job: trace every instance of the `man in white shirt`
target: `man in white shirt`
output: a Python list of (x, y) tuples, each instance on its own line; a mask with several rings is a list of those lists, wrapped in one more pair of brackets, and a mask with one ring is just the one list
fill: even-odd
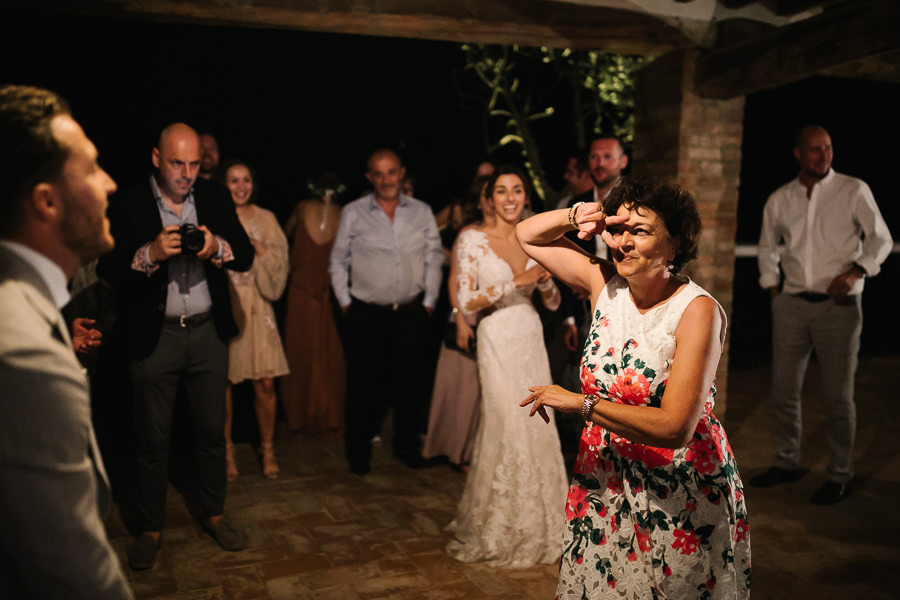
[(344, 314), (342, 325), (348, 377), (346, 407), (345, 448), (350, 471), (363, 476), (370, 470), (371, 438), (377, 434), (388, 406), (393, 405), (393, 453), (411, 468), (420, 468), (426, 465), (420, 453), (418, 435), (422, 421), (425, 396), (421, 379), (422, 361), (427, 323), (440, 291), (442, 255), (440, 239), (432, 210), (427, 204), (401, 193), (401, 184), (405, 171), (398, 154), (383, 148), (370, 157), (366, 176), (375, 191), (348, 204), (343, 210), (331, 254), (329, 271), (335, 296)]
[(108, 481), (93, 430), (87, 376), (76, 358), (69, 333), (59, 309), (69, 301), (67, 283), (79, 267), (111, 249), (114, 243), (106, 216), (107, 198), (117, 187), (97, 162), (97, 151), (60, 97), (46, 90), (23, 86), (0, 86), (0, 179), (5, 187), (0, 199), (0, 421), (3, 427), (0, 448), (0, 599), (129, 599), (133, 596), (102, 523), (110, 501)]
[[(853, 476), (852, 456), (856, 425), (854, 382), (862, 325), (861, 296), (865, 277), (877, 275), (894, 242), (866, 182), (835, 172), (831, 167), (833, 152), (830, 136), (821, 126), (809, 126), (799, 132), (793, 153), (801, 168), (797, 178), (777, 189), (765, 204), (758, 259), (761, 285), (772, 297), (773, 335), (772, 398), (775, 453), (774, 467), (749, 481), (752, 486), (765, 487), (798, 480), (801, 475), (801, 389), (810, 354), (815, 349), (822, 377), (824, 399), (827, 407), (830, 456), (827, 481), (810, 499), (815, 504), (834, 504), (847, 497)], [(784, 273), (783, 287), (779, 293), (779, 263)], [(785, 244), (783, 255), (779, 255), (777, 243)]]

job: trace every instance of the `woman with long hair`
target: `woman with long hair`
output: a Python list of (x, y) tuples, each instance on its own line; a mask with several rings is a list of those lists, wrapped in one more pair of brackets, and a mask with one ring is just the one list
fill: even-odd
[(238, 476), (231, 433), (232, 425), (232, 385), (250, 379), (254, 392), (254, 406), (259, 427), (261, 460), (263, 475), (269, 479), (278, 478), (279, 468), (273, 446), (276, 412), (275, 378), (288, 373), (288, 367), (280, 339), (272, 305), (281, 295), (286, 283), (288, 266), (287, 241), (273, 213), (255, 204), (255, 178), (248, 165), (239, 161), (231, 161), (225, 168), (225, 183), (231, 193), (237, 214), (255, 250), (255, 257), (251, 269), (244, 273), (229, 271), (234, 313), (241, 332), (229, 344), (229, 384), (226, 391), (226, 460), (227, 476), (230, 482)]
[(517, 168), (505, 166), (497, 169), (487, 184), (496, 219), (493, 223), (473, 227), (461, 233), (458, 240), (458, 305), (463, 313), (481, 312), (482, 317), (477, 327), (477, 364), (482, 389), (481, 420), (468, 476), (456, 518), (448, 527), (453, 537), (446, 548), (449, 555), (463, 562), (483, 562), (491, 566), (523, 567), (556, 561), (564, 523), (560, 513), (565, 500), (566, 474), (556, 429), (531, 420), (516, 407), (536, 379), (549, 385), (551, 378), (541, 321), (531, 299), (536, 288), (547, 308), (557, 309), (561, 297), (548, 272), (524, 254), (516, 239), (515, 230), (529, 197), (526, 179)]

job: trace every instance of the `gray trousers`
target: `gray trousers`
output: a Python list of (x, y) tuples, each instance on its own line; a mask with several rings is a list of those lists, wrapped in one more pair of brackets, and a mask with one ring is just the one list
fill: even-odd
[(811, 352), (815, 350), (820, 369), (827, 420), (826, 424), (830, 455), (827, 471), (830, 480), (847, 484), (853, 477), (852, 457), (856, 426), (856, 412), (854, 400), (854, 384), (862, 326), (861, 298), (857, 295), (838, 301), (831, 299), (819, 302), (813, 302), (788, 294), (780, 294), (772, 302), (773, 326), (772, 408), (776, 466), (788, 469), (799, 469), (801, 457), (801, 391)]
[(223, 515), (226, 491), (224, 423), (225, 419), (225, 392), (229, 349), (219, 338), (211, 318), (203, 324), (184, 328), (177, 325), (164, 324), (157, 347), (148, 358), (131, 362), (129, 366), (134, 389), (135, 409), (135, 439), (137, 499), (144, 531), (162, 531), (168, 480), (169, 443), (175, 402), (179, 385), (184, 387), (183, 399), (188, 403), (200, 500), (206, 517)]

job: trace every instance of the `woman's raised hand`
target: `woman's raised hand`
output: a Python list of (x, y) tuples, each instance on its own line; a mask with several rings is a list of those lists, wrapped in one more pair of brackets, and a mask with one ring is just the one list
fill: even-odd
[(594, 202), (590, 202), (580, 205), (573, 216), (578, 229), (578, 238), (588, 240), (599, 234), (604, 242), (613, 249), (618, 248), (618, 244), (613, 241), (612, 236), (605, 230), (608, 226), (628, 222), (628, 216), (607, 215), (604, 211), (602, 203)]

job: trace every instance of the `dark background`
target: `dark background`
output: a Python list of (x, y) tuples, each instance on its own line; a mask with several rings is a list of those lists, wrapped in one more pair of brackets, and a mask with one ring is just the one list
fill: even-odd
[[(484, 153), (483, 118), (479, 112), (461, 107), (453, 76), (465, 65), (459, 44), (426, 41), (242, 28), (174, 24), (68, 16), (11, 13), (0, 8), (0, 83), (30, 83), (55, 90), (70, 101), (75, 115), (100, 150), (102, 163), (122, 188), (134, 184), (150, 173), (150, 153), (163, 126), (179, 120), (218, 137), (222, 158), (241, 157), (256, 167), (260, 202), (284, 221), (296, 201), (309, 196), (306, 183), (325, 169), (338, 170), (348, 187), (345, 202), (365, 191), (365, 160), (374, 148), (388, 145), (400, 151), (417, 182), (416, 195), (438, 209), (463, 189)], [(797, 129), (816, 122), (829, 130), (835, 146), (834, 169), (867, 180), (895, 237), (900, 233), (900, 216), (893, 185), (897, 151), (890, 146), (900, 132), (895, 110), (900, 103), (900, 85), (818, 77), (746, 97), (737, 243), (756, 244), (764, 200), (777, 187), (797, 174), (791, 148)], [(737, 258), (731, 337), (732, 364), (764, 362), (770, 358), (768, 299), (758, 288), (755, 258)], [(863, 353), (895, 353), (899, 327), (891, 296), (900, 267), (895, 254), (884, 265), (882, 274), (866, 282)], [(551, 182), (556, 186), (574, 137), (564, 118), (569, 99), (561, 87), (558, 94), (559, 124), (548, 118), (539, 124), (542, 159)]]

